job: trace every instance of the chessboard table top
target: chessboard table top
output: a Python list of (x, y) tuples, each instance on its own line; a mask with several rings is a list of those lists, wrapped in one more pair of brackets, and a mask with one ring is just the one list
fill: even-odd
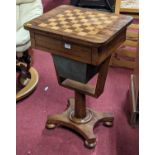
[(105, 43), (110, 40), (118, 33), (123, 29), (127, 27), (132, 21), (132, 17), (130, 16), (120, 15), (116, 15), (113, 13), (109, 13), (95, 10), (77, 7), (66, 5), (62, 5), (58, 7), (29, 22), (25, 24), (25, 28), (32, 31), (33, 30), (44, 32), (56, 35), (60, 37), (65, 37), (95, 44), (101, 44)]

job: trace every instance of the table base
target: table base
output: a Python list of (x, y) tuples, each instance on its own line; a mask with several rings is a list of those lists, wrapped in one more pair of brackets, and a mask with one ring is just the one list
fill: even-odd
[[(53, 115), (49, 115), (47, 120), (46, 127), (46, 128), (51, 129), (55, 128), (56, 126), (61, 125), (72, 129), (77, 132), (84, 137), (85, 141), (85, 145), (90, 148), (91, 148), (95, 147), (96, 143), (96, 137), (93, 131), (93, 129), (97, 123), (102, 122), (103, 124), (104, 125), (110, 127), (114, 124), (113, 123), (114, 118), (112, 113), (97, 112), (93, 110), (89, 109), (86, 109), (91, 112), (92, 116), (90, 120), (85, 122), (83, 120), (88, 117), (87, 114), (85, 118), (81, 118), (81, 122), (80, 124), (80, 121), (76, 122), (71, 119), (70, 120), (70, 116), (74, 109), (75, 105), (75, 100), (74, 98), (70, 98), (68, 101), (68, 103), (69, 103), (67, 108), (66, 111), (61, 114)], [(80, 120), (80, 118), (75, 118), (79, 120)], [(89, 113), (88, 113), (89, 115), (91, 114)]]

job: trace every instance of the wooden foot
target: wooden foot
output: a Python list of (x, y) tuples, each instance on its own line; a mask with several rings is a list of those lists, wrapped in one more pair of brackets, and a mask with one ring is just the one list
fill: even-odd
[(57, 126), (56, 125), (51, 123), (52, 124), (46, 123), (46, 128), (49, 129), (53, 129)]
[(113, 121), (108, 121), (106, 122), (105, 122), (102, 124), (108, 127), (112, 127), (113, 125)]
[(85, 146), (89, 148), (94, 148), (96, 145), (96, 140), (95, 142), (91, 142), (91, 144), (89, 141), (85, 140)]
[(69, 104), (67, 110), (61, 114), (56, 115), (52, 116), (51, 115), (49, 116), (48, 117), (46, 125), (46, 128), (51, 129), (51, 125), (53, 129), (53, 125), (61, 125), (72, 129), (77, 132), (84, 137), (85, 141), (85, 145), (90, 148), (91, 148), (95, 147), (96, 143), (96, 137), (94, 134), (93, 129), (97, 123), (102, 122), (105, 124), (108, 122), (112, 123), (114, 119), (113, 115), (111, 113), (107, 113), (97, 112), (93, 110), (87, 108), (87, 113), (85, 117), (83, 118), (73, 118), (75, 110), (75, 100), (76, 99), (73, 98), (69, 99)]

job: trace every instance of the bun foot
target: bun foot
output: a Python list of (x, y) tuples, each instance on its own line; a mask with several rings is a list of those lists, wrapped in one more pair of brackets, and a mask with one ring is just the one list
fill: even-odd
[(88, 142), (86, 139), (85, 142), (86, 147), (90, 148), (94, 148), (96, 145), (96, 141), (94, 142)]
[(113, 122), (109, 122), (111, 121), (107, 122), (104, 122), (103, 124), (108, 127), (112, 127), (113, 126)]
[(53, 129), (57, 126), (54, 124), (48, 124), (47, 122), (46, 127), (48, 129)]

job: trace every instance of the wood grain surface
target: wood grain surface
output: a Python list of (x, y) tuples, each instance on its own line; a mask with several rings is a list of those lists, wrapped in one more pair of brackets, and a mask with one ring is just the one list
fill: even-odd
[(125, 27), (131, 23), (132, 17), (128, 16), (120, 15), (119, 16), (115, 14), (111, 13), (103, 12), (91, 9), (89, 9), (77, 7), (66, 5), (62, 5), (52, 10), (40, 17), (27, 23), (25, 26), (26, 29), (30, 29), (32, 28), (38, 30), (44, 31), (60, 35), (61, 36), (73, 38), (82, 40), (87, 41), (93, 43), (104, 43), (110, 39), (115, 35), (124, 27)]

